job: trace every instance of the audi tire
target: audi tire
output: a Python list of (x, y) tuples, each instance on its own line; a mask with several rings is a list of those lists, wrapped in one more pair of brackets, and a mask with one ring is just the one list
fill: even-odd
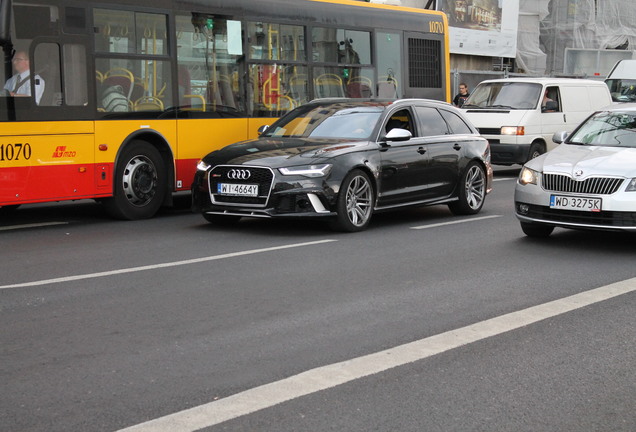
[(338, 231), (351, 232), (361, 231), (367, 228), (372, 216), (375, 199), (373, 186), (369, 177), (365, 172), (355, 169), (348, 174), (343, 181), (337, 200), (337, 215), (332, 227)]
[(483, 206), (486, 197), (487, 179), (485, 171), (481, 164), (472, 161), (467, 167), (461, 178), (458, 188), (458, 196), (459, 200), (449, 204), (449, 208), (454, 215), (469, 215), (478, 213)]

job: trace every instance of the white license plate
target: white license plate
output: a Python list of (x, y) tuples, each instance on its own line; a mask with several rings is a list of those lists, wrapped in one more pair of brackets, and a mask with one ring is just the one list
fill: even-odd
[(577, 197), (557, 195), (551, 195), (550, 200), (550, 207), (556, 209), (576, 210), (581, 211), (600, 212), (602, 207), (602, 198), (595, 198)]
[(254, 197), (258, 196), (258, 184), (240, 184), (222, 183), (217, 184), (217, 193), (223, 195), (246, 196)]

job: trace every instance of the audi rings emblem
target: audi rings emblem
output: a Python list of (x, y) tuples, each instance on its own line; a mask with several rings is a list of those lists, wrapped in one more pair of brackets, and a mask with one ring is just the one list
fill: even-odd
[(251, 174), (250, 170), (244, 169), (230, 169), (227, 174), (228, 179), (239, 180), (246, 180), (250, 178)]

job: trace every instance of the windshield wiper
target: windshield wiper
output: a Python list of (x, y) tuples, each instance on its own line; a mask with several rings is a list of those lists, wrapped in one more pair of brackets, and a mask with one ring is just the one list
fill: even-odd
[(513, 109), (513, 107), (512, 106), (504, 105), (490, 105), (485, 107), (486, 108), (500, 108), (509, 109)]

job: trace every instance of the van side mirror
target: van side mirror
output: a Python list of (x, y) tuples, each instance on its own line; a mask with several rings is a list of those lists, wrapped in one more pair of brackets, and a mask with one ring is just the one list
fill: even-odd
[(265, 132), (269, 129), (269, 125), (263, 125), (259, 127), (257, 131), (259, 135), (264, 133)]
[(552, 140), (554, 143), (559, 144), (563, 143), (566, 139), (568, 135), (568, 132), (566, 131), (558, 131), (560, 132), (555, 132), (553, 135)]

